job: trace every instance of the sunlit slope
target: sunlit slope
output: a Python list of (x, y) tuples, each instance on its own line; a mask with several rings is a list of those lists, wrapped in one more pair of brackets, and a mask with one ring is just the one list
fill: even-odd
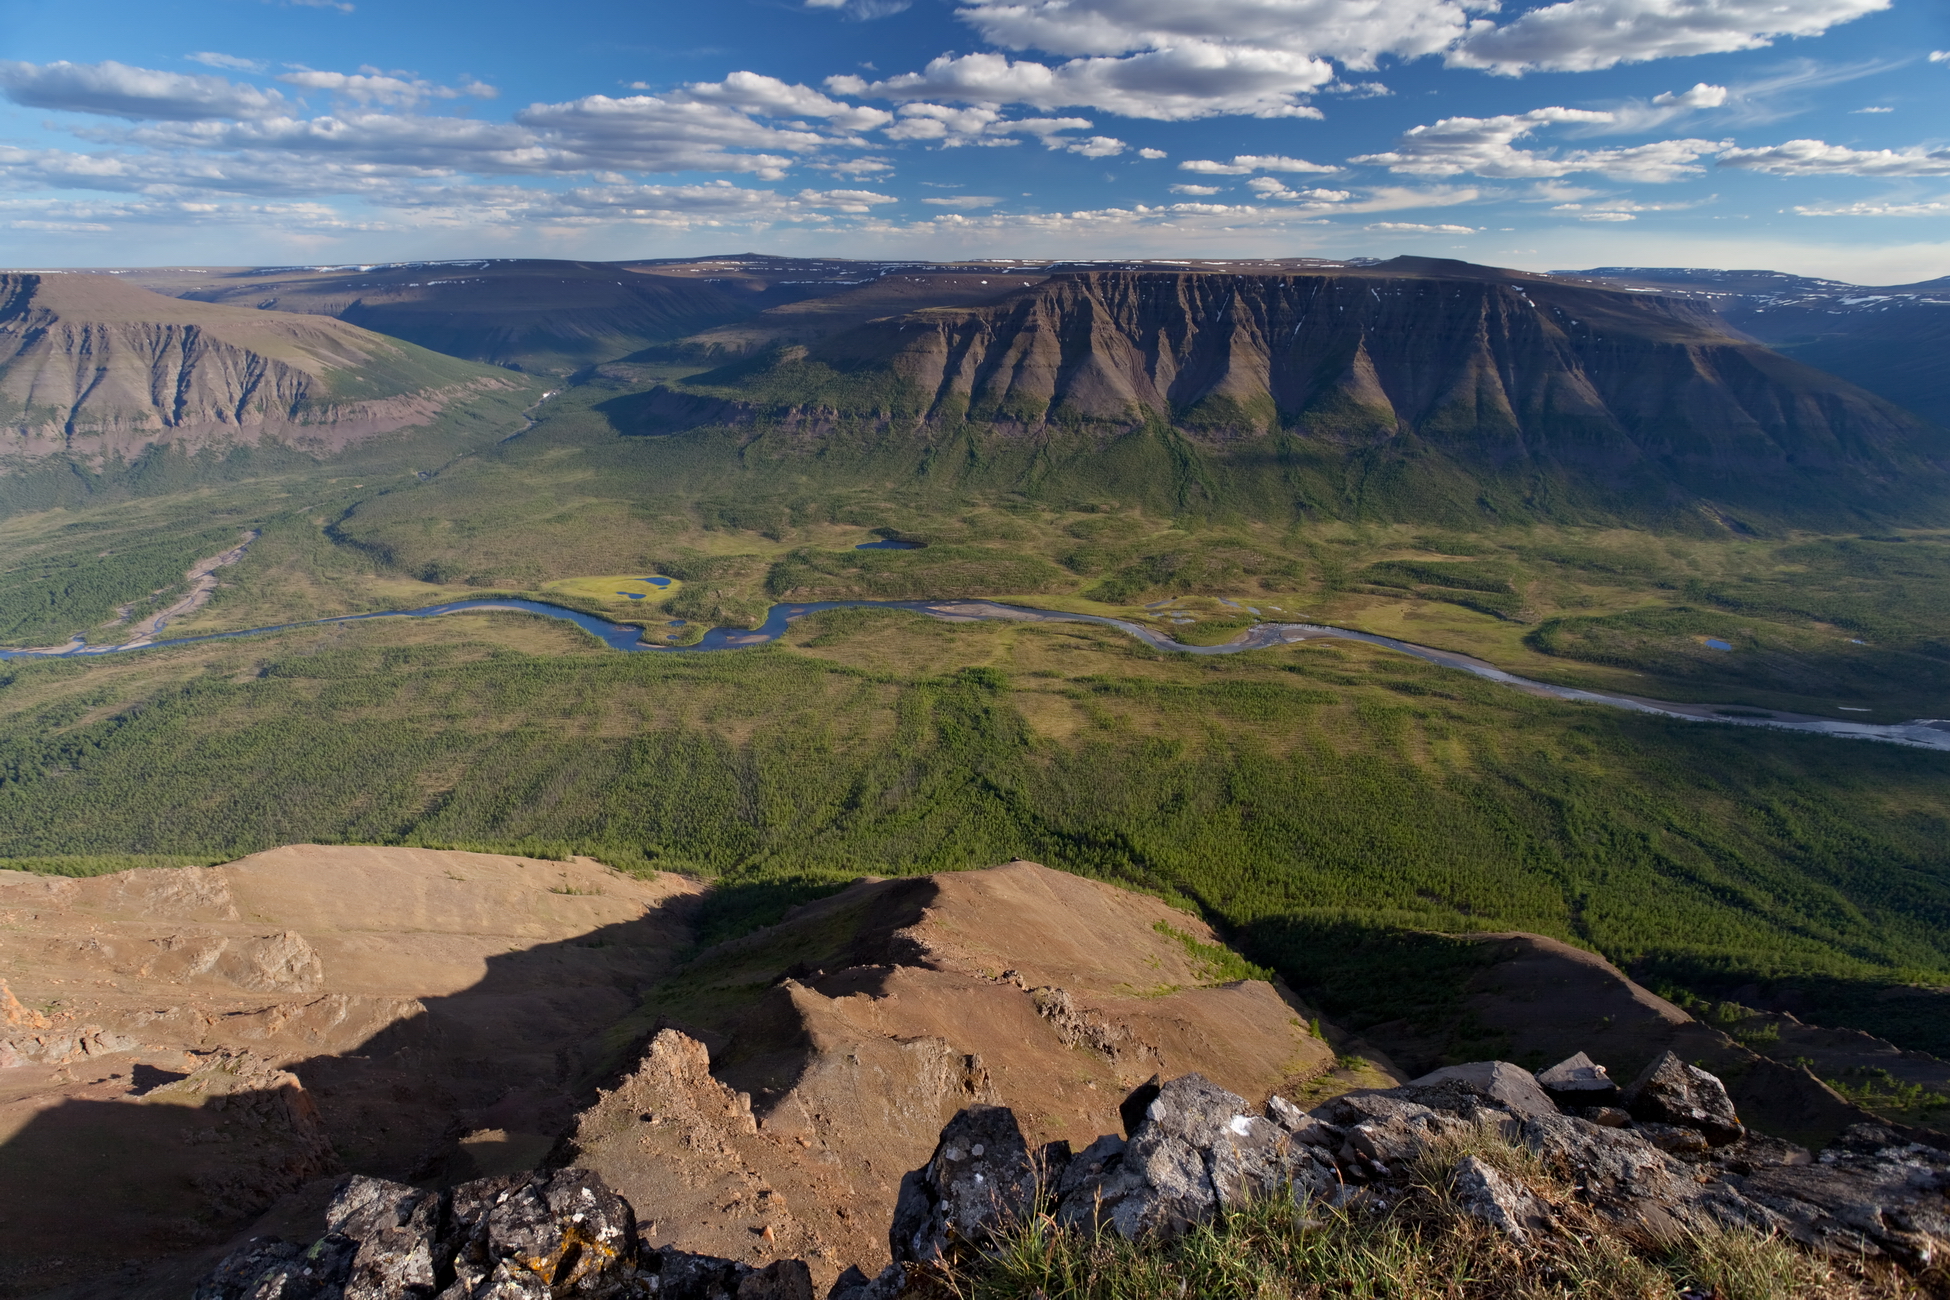
[(280, 441), (314, 452), (336, 451), (377, 434), (429, 423), (452, 404), (474, 395), (518, 386), (506, 376), (335, 320), (178, 300), (103, 276), (76, 274), (0, 274), (0, 473), (30, 471), (43, 461), (71, 461), (92, 470), (137, 459), (162, 444), (182, 452)]
[(1775, 519), (1944, 514), (1950, 438), (1897, 405), (1732, 333), (1696, 304), (1452, 262), (1400, 258), (1374, 267), (1249, 276), (1141, 271), (1063, 272), (984, 307), (927, 309), (878, 320), (802, 349), (788, 348), (617, 403), (613, 419), (627, 432), (660, 433), (719, 423), (792, 438), (805, 454), (832, 456), (850, 447), (909, 460), (970, 444), (933, 466), (1006, 487), (1009, 472), (1119, 497), (1169, 481), (1175, 506), (1443, 519), (1691, 515), (1736, 509)]

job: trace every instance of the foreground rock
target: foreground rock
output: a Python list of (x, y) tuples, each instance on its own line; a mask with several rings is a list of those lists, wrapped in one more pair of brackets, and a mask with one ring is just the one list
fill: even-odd
[[(1106, 1134), (1077, 1154), (1060, 1142), (1031, 1150), (1011, 1109), (971, 1105), (948, 1122), (926, 1164), (905, 1176), (889, 1233), (893, 1262), (874, 1276), (849, 1267), (827, 1293), (830, 1300), (888, 1300), (929, 1294), (937, 1271), (979, 1263), (1012, 1228), (1042, 1214), (1082, 1232), (1113, 1232), (1132, 1240), (1165, 1240), (1257, 1197), (1290, 1195), (1305, 1203), (1380, 1211), (1446, 1186), (1454, 1206), (1524, 1248), (1550, 1235), (1573, 1201), (1633, 1240), (1658, 1244), (1725, 1229), (1781, 1233), (1840, 1260), (1886, 1259), (1920, 1271), (1950, 1250), (1950, 1153), (1881, 1127), (1858, 1125), (1817, 1159), (1790, 1143), (1748, 1134), (1712, 1144), (1703, 1128), (1651, 1120), (1612, 1127), (1559, 1111), (1527, 1071), (1499, 1061), (1442, 1070), (1394, 1089), (1349, 1093), (1305, 1113), (1274, 1095), (1261, 1111), (1197, 1074), (1141, 1089), (1142, 1106), (1128, 1139)], [(657, 1297), (661, 1300), (814, 1300), (813, 1271), (801, 1260), (776, 1260), (765, 1266), (653, 1245), (639, 1233), (636, 1211), (595, 1172), (573, 1168), (477, 1180), (444, 1194), (361, 1176), (342, 1181), (327, 1213), (327, 1233), (311, 1245), (256, 1238), (231, 1254), (197, 1289), (195, 1300), (325, 1300)], [(1658, 1062), (1638, 1096), (1664, 1088), (1661, 1114), (1724, 1132), (1735, 1120), (1711, 1103), (1719, 1082), (1700, 1070)], [(1678, 1154), (1657, 1141), (1668, 1128), (1693, 1132), (1700, 1141)], [(1672, 1103), (1669, 1091), (1683, 1081), (1690, 1108)]]

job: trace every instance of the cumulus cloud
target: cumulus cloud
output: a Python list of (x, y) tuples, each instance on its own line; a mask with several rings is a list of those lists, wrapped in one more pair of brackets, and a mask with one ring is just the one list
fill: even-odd
[(1397, 233), (1419, 233), (1470, 234), (1477, 233), (1477, 228), (1454, 224), (1434, 224), (1387, 222), (1367, 224), (1364, 229), (1371, 231)]
[(1610, 122), (1583, 128), (1580, 134), (1634, 134), (1650, 131), (1662, 126), (1676, 118), (1724, 106), (1730, 94), (1728, 87), (1701, 82), (1686, 91), (1661, 93), (1648, 100), (1633, 100), (1610, 108)]
[(469, 81), (458, 87), (441, 86), (422, 79), (381, 73), (378, 69), (366, 68), (355, 74), (300, 68), (275, 78), (283, 83), (306, 89), (328, 92), (336, 97), (362, 105), (377, 104), (408, 108), (426, 99), (454, 99), (466, 95), (481, 98), (496, 98), (499, 90), (478, 81)]
[(237, 83), (215, 75), (174, 73), (130, 66), (112, 60), (90, 65), (63, 61), (42, 65), (10, 61), (0, 63), (0, 87), (10, 100), (23, 106), (140, 120), (193, 121), (270, 117), (290, 110), (290, 105), (279, 92)]
[(1559, 156), (1545, 151), (1516, 148), (1515, 142), (1546, 126), (1567, 123), (1604, 124), (1615, 119), (1611, 112), (1550, 107), (1487, 118), (1456, 117), (1409, 129), (1392, 151), (1355, 157), (1350, 161), (1385, 166), (1399, 174), (1439, 176), (1470, 174), (1496, 178), (1554, 178), (1577, 172), (1598, 172), (1620, 179), (1665, 183), (1704, 172), (1696, 159), (1727, 147), (1727, 143), (1693, 139), (1661, 141), (1629, 148), (1579, 151)]
[(1208, 197), (1220, 193), (1220, 187), (1191, 184), (1174, 184), (1169, 187), (1171, 192), (1195, 196)]
[(789, 83), (780, 79), (747, 71), (736, 71), (720, 82), (687, 83), (677, 97), (693, 102), (724, 104), (748, 113), (781, 118), (789, 117), (818, 119), (843, 130), (864, 130), (887, 125), (894, 117), (884, 110), (848, 104), (831, 98), (806, 85)]
[(1446, 56), (1450, 66), (1475, 67), (1511, 76), (1536, 70), (1590, 71), (1657, 59), (1763, 48), (1782, 37), (1816, 37), (1832, 27), (1888, 8), (1892, 0), (1568, 0), (1529, 11), (1503, 27), (1480, 19)]
[(1089, 107), (1130, 117), (1158, 120), (1186, 120), (1222, 114), (1241, 114), (1270, 118), (1323, 116), (1301, 99), (1308, 91), (1333, 80), (1333, 66), (1326, 61), (1279, 50), (1242, 48), (1206, 42), (1144, 52), (1123, 58), (1078, 58), (1053, 66), (993, 53), (939, 56), (922, 71), (873, 81), (850, 75), (828, 78), (825, 84), (832, 92), (865, 98), (999, 104), (1019, 103), (1042, 109)]
[(1138, 150), (1137, 155), (1140, 159), (1149, 160), (1160, 160), (1168, 157), (1167, 151), (1147, 147)]
[(1245, 175), (1259, 170), (1310, 173), (1330, 173), (1342, 170), (1339, 166), (1316, 164), (1300, 159), (1277, 155), (1237, 155), (1228, 164), (1212, 160), (1187, 160), (1179, 164), (1180, 169), (1204, 174)]
[(1720, 156), (1718, 165), (1780, 175), (1932, 176), (1950, 174), (1950, 148), (1927, 149), (1919, 146), (1906, 149), (1858, 150), (1813, 139), (1796, 139), (1776, 146), (1726, 149)]
[[(1223, 114), (1318, 116), (1307, 100), (1316, 93), (1386, 94), (1380, 83), (1341, 81), (1333, 69), (1372, 70), (1383, 56), (1406, 60), (1440, 54), (1449, 64), (1514, 75), (1534, 70), (1581, 71), (1661, 58), (1761, 48), (1781, 38), (1815, 36), (1836, 25), (1888, 7), (1892, 0), (1565, 0), (1526, 11), (1504, 25), (1481, 15), (1499, 10), (1493, 0), (1118, 0), (965, 0), (957, 15), (994, 46), (1057, 56), (1053, 64), (989, 53), (939, 56), (923, 70), (871, 82), (852, 76), (828, 81), (834, 93), (880, 98), (1058, 107), (1084, 106), (1135, 117), (1180, 120)], [(834, 8), (846, 0), (808, 0)]]
[(922, 198), (921, 203), (939, 207), (959, 209), (977, 209), (991, 207), (1003, 201), (1000, 196), (964, 195)]

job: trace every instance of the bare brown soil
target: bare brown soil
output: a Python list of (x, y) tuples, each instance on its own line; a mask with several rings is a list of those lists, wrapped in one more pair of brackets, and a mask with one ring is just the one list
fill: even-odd
[(266, 1210), (297, 1216), (340, 1169), (433, 1181), (535, 1165), (573, 1115), (583, 1042), (625, 1014), (689, 941), (689, 905), (699, 886), (674, 875), (636, 881), (586, 859), (562, 862), (429, 850), (293, 845), (213, 868), (140, 871), (82, 880), (0, 871), (0, 1203), (0, 1294), (167, 1295), (206, 1255)]

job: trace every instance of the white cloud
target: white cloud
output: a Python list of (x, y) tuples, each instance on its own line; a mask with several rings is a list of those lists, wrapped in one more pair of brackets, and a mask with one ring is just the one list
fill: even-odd
[(1422, 233), (1467, 234), (1477, 233), (1477, 228), (1453, 224), (1433, 224), (1386, 222), (1368, 224), (1363, 228), (1369, 231), (1397, 233)]
[(1451, 66), (1474, 67), (1514, 76), (1532, 70), (1589, 71), (1648, 60), (1764, 48), (1780, 37), (1814, 37), (1835, 26), (1888, 8), (1892, 0), (1567, 0), (1528, 11), (1501, 28), (1482, 18), (1446, 57)]
[(279, 92), (237, 83), (212, 75), (175, 73), (134, 67), (111, 61), (86, 66), (63, 61), (44, 65), (0, 61), (0, 87), (13, 102), (30, 107), (142, 120), (191, 121), (268, 117), (288, 111), (290, 106)]
[(208, 66), (223, 68), (236, 71), (262, 72), (266, 66), (263, 62), (215, 52), (196, 52), (185, 56), (188, 60)]
[(1138, 158), (1146, 160), (1160, 160), (1168, 157), (1167, 151), (1151, 148), (1142, 148), (1137, 151)]
[(496, 98), (499, 90), (478, 81), (470, 81), (459, 87), (441, 86), (421, 79), (380, 73), (378, 69), (367, 69), (355, 74), (300, 68), (275, 78), (283, 83), (306, 89), (323, 91), (361, 105), (379, 104), (397, 107), (410, 107), (428, 98), (452, 99), (467, 95), (482, 98)]
[(1112, 137), (1098, 135), (1062, 146), (1066, 151), (1094, 159), (1112, 156), (1124, 152), (1127, 147), (1125, 143)]
[(1946, 62), (1950, 62), (1950, 51), (1932, 51), (1928, 57), (1928, 61), (1933, 63)]
[(1323, 116), (1301, 100), (1307, 92), (1334, 79), (1331, 63), (1281, 50), (1246, 48), (1201, 41), (1121, 58), (1079, 58), (1054, 66), (992, 53), (939, 56), (920, 71), (869, 82), (855, 75), (831, 77), (824, 83), (833, 92), (857, 97), (995, 104), (1020, 103), (1043, 109), (1083, 106), (1131, 117), (1159, 120), (1186, 120), (1222, 114), (1241, 114), (1270, 118)]
[(1607, 209), (1578, 214), (1578, 220), (1588, 222), (1628, 222), (1637, 219), (1633, 213), (1612, 209)]
[(1813, 139), (1800, 139), (1769, 147), (1728, 149), (1720, 155), (1719, 165), (1787, 176), (1808, 175), (1908, 176), (1950, 175), (1950, 148), (1926, 149), (1920, 146), (1899, 150), (1858, 150)]
[(1003, 201), (1000, 196), (965, 195), (961, 196), (931, 197), (921, 199), (921, 203), (947, 208), (962, 209), (978, 209), (993, 206)]
[(1311, 173), (1330, 173), (1342, 170), (1339, 166), (1316, 164), (1300, 159), (1276, 155), (1237, 155), (1228, 164), (1210, 160), (1187, 160), (1179, 164), (1179, 169), (1205, 174), (1230, 175), (1246, 175), (1258, 170)]
[(844, 17), (859, 21), (867, 21), (900, 13), (910, 7), (910, 0), (805, 0), (805, 8), (812, 10), (839, 10)]
[(1610, 122), (1583, 127), (1577, 134), (1635, 134), (1653, 130), (1676, 118), (1724, 106), (1730, 94), (1728, 87), (1702, 82), (1685, 91), (1660, 93), (1649, 100), (1631, 100), (1609, 109)]
[(1553, 107), (1488, 118), (1456, 117), (1409, 129), (1390, 152), (1357, 156), (1350, 161), (1384, 166), (1399, 174), (1439, 176), (1470, 174), (1496, 178), (1554, 178), (1577, 172), (1599, 172), (1620, 179), (1665, 183), (1703, 172), (1696, 159), (1727, 147), (1726, 143), (1692, 139), (1662, 141), (1630, 148), (1580, 151), (1559, 157), (1547, 152), (1515, 148), (1515, 142), (1546, 126), (1565, 123), (1605, 124), (1615, 120), (1611, 112)]
[(1170, 192), (1195, 196), (1208, 197), (1219, 193), (1221, 187), (1190, 184), (1174, 184), (1169, 187)]
[(1867, 114), (1881, 114), (1894, 112), (1893, 107), (1885, 106), (1869, 106), (1850, 111), (1852, 115)]
[(749, 113), (778, 118), (794, 117), (820, 119), (839, 129), (862, 130), (884, 126), (893, 120), (893, 115), (881, 109), (845, 104), (806, 86), (747, 71), (735, 71), (720, 82), (687, 83), (676, 97), (694, 102), (724, 104)]
[(1939, 200), (1905, 203), (1859, 202), (1841, 206), (1795, 206), (1794, 211), (1803, 216), (1950, 216), (1950, 200)]

